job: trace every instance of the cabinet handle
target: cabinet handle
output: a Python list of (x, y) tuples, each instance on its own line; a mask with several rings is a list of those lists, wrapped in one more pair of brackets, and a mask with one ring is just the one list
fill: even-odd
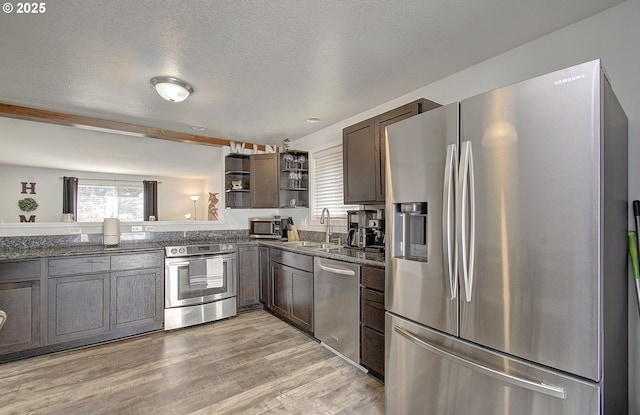
[(353, 276), (355, 275), (355, 271), (347, 269), (330, 267), (325, 265), (320, 264), (320, 268), (325, 271), (337, 274), (344, 275)]

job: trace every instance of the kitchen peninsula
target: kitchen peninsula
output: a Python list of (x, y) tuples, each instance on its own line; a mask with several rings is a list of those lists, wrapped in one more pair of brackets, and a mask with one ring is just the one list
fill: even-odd
[[(249, 240), (246, 230), (234, 231), (206, 231), (147, 234), (157, 240), (123, 241), (118, 247), (106, 247), (92, 243), (82, 244), (65, 244), (63, 236), (2, 238), (4, 248), (0, 252), (0, 285), (7, 304), (14, 308), (7, 310), (11, 318), (3, 330), (0, 362), (107, 341), (162, 329), (162, 313), (164, 298), (163, 246), (199, 240), (233, 243), (240, 249), (245, 246), (258, 245), (301, 254), (337, 259), (372, 267), (384, 267), (384, 255), (379, 253), (367, 253), (344, 248), (333, 252), (315, 251), (308, 247), (290, 245), (286, 242)], [(305, 232), (306, 237), (317, 240), (322, 237), (321, 233)], [(257, 274), (250, 277), (258, 279)]]

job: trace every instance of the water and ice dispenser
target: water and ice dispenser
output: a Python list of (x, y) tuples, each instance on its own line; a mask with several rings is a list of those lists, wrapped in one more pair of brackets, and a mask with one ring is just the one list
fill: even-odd
[(404, 259), (424, 262), (428, 262), (429, 246), (428, 219), (428, 202), (404, 202), (404, 203), (393, 203), (393, 230), (392, 253), (393, 257)]

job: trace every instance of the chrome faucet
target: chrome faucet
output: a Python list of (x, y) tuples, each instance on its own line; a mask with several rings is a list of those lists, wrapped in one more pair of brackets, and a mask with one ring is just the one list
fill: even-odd
[(324, 224), (325, 211), (326, 212), (327, 220), (327, 226), (325, 236), (325, 242), (329, 243), (330, 241), (330, 214), (328, 208), (324, 208), (322, 211), (320, 221), (321, 224)]

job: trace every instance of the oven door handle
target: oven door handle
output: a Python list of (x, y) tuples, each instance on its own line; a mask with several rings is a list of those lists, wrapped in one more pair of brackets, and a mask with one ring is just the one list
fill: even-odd
[(188, 261), (184, 261), (180, 262), (172, 262), (168, 265), (171, 267), (182, 266), (188, 266), (190, 262)]

